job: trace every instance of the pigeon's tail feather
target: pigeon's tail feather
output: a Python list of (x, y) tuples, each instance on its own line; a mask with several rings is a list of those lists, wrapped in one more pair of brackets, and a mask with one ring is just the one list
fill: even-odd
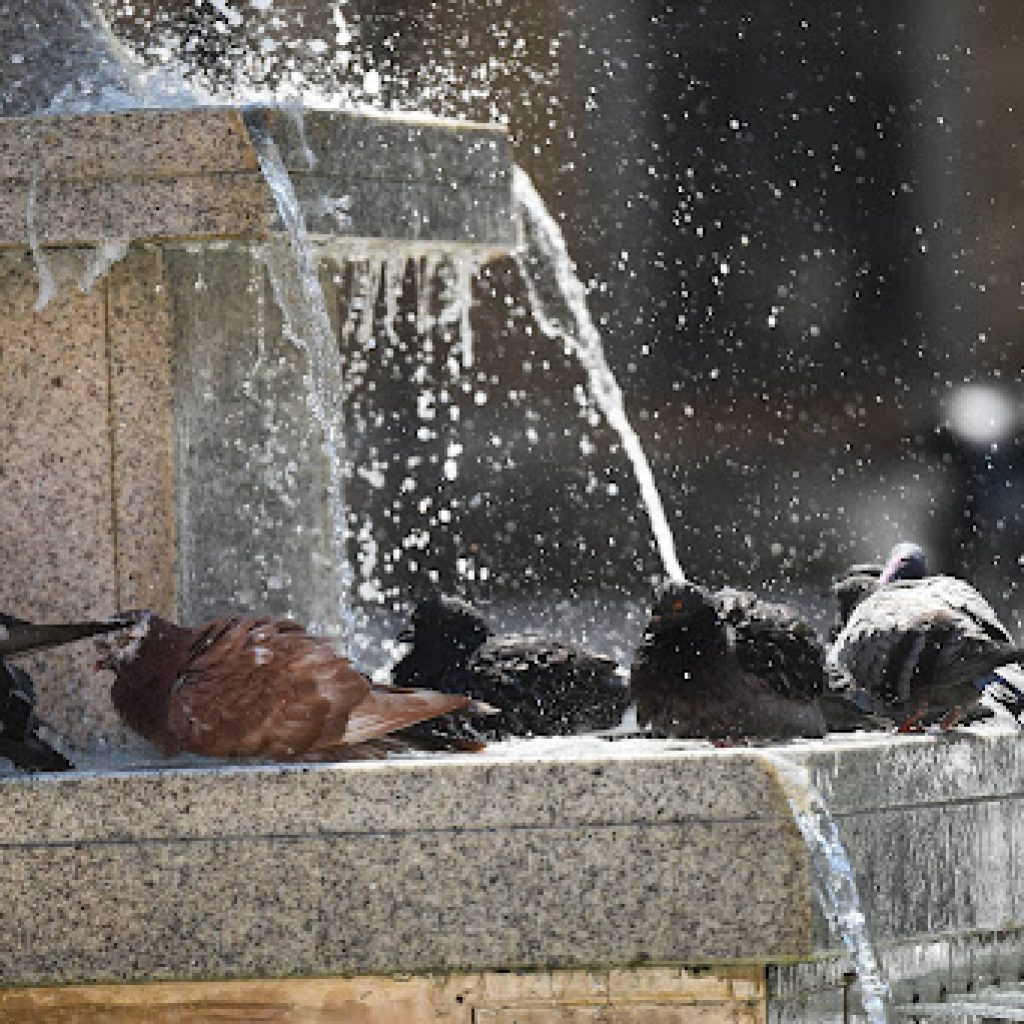
[(0, 658), (21, 653), (43, 650), (59, 646), (92, 636), (122, 629), (129, 623), (124, 618), (114, 618), (110, 620), (52, 624), (36, 624), (8, 618), (6, 622), (0, 622)]
[(66, 771), (74, 769), (74, 764), (39, 737), (33, 734), (29, 734), (21, 739), (10, 739), (0, 735), (0, 756), (7, 758), (18, 768), (30, 771)]
[[(1024, 649), (1008, 646), (1002, 646), (962, 654), (936, 673), (935, 682), (940, 685), (958, 682), (971, 682), (979, 691), (983, 691), (990, 682), (992, 673), (999, 669), (1012, 666), (1019, 662), (1024, 662)], [(1024, 685), (1024, 675), (1020, 679)]]
[(1019, 725), (1024, 725), (1024, 667), (1016, 662), (1001, 665), (988, 674), (974, 679), (974, 685), (1015, 719)]
[(468, 708), (473, 702), (466, 696), (432, 691), (374, 686), (370, 693), (353, 709), (348, 718), (344, 734), (345, 744), (354, 744), (378, 738), (423, 721), (452, 712)]
[(856, 688), (844, 691), (828, 691), (818, 697), (818, 703), (825, 721), (828, 732), (844, 732), (884, 730), (892, 727), (892, 721), (879, 713), (876, 708), (875, 703), (865, 691)]

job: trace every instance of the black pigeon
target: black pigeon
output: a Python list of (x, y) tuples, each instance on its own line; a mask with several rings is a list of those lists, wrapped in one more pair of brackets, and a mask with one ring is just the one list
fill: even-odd
[[(616, 664), (610, 659), (564, 643), (529, 634), (494, 635), (483, 618), (471, 605), (452, 597), (436, 595), (419, 602), (411, 615), (411, 627), (398, 637), (413, 647), (394, 667), (391, 680), (398, 686), (423, 687), (470, 696), (494, 707), (498, 711), (475, 726), (478, 735), (490, 739), (518, 736), (568, 735), (581, 732), (608, 729), (618, 725), (629, 703), (626, 688), (615, 678)], [(439, 720), (429, 724), (430, 729), (440, 729)]]
[(986, 693), (1019, 721), (1024, 709), (1024, 671), (1015, 662), (1024, 655), (987, 601), (968, 582), (948, 575), (928, 576), (923, 551), (915, 544), (898, 544), (879, 577), (878, 586), (857, 604), (830, 648), (826, 662), (833, 685), (877, 712), (896, 716), (902, 730), (909, 730), (938, 716), (941, 729), (949, 728), (966, 715), (977, 717), (979, 697)]
[(823, 650), (812, 628), (786, 606), (763, 601), (746, 592), (728, 589), (715, 593), (690, 581), (665, 583), (656, 594), (651, 616), (634, 659), (628, 688), (637, 705), (638, 724), (659, 735), (720, 740), (751, 739), (782, 739), (823, 736), (831, 720), (833, 728), (867, 727), (873, 723), (839, 695), (826, 693)]

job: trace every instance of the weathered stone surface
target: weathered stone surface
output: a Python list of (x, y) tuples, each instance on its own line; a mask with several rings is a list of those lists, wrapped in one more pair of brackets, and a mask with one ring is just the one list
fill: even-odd
[[(1002, 932), (982, 932), (956, 936), (936, 935), (907, 942), (887, 942), (879, 947), (880, 961), (892, 992), (892, 1005), (903, 1010), (896, 1019), (938, 1020), (1019, 1019), (1024, 1009), (1024, 932), (1018, 929)], [(855, 1014), (861, 1007), (859, 984), (847, 956), (831, 956), (808, 962), (768, 968), (770, 1019), (778, 1024), (845, 1024), (851, 1017), (844, 1014), (844, 999)], [(964, 1004), (1002, 1005), (1011, 1016), (970, 1012)], [(963, 1007), (957, 1014), (950, 1005), (954, 1001)], [(929, 1012), (928, 1006), (940, 1008), (938, 1013)]]
[[(766, 963), (825, 956), (842, 985), (838, 943), (815, 918), (808, 860), (789, 813), (778, 757), (805, 763), (830, 801), (857, 870), (862, 902), (884, 950), (903, 946), (920, 951), (940, 933), (967, 938), (993, 926), (1014, 935), (1022, 928), (1019, 873), (1013, 865), (1020, 806), (1022, 764), (1015, 733), (937, 739), (836, 740), (767, 751), (671, 750), (666, 744), (593, 744), (593, 753), (573, 759), (544, 756), (545, 743), (535, 743), (532, 757), (489, 755), (330, 766), (263, 766), (91, 773), (0, 781), (1, 866), (8, 898), (0, 912), (0, 967), (12, 981), (436, 971), (594, 965), (615, 969), (641, 962), (689, 964), (742, 960)], [(758, 997), (712, 977), (696, 982), (707, 999)], [(984, 792), (985, 765), (1003, 769)], [(883, 773), (899, 762), (899, 782), (889, 786)], [(945, 771), (945, 790), (935, 782), (940, 764), (959, 767)], [(789, 981), (789, 993), (800, 1000), (799, 979)]]
[[(0, 469), (0, 547), (5, 570), (0, 579), (0, 607), (10, 613), (47, 622), (108, 615), (117, 608), (117, 585), (114, 501), (110, 475), (113, 458), (104, 289), (84, 293), (75, 288), (63, 289), (43, 311), (33, 310), (39, 286), (35, 269), (27, 255), (0, 255), (0, 433), (4, 440), (4, 455)], [(88, 642), (24, 660), (37, 684), (40, 712), (62, 734), (80, 742), (121, 734), (112, 716), (106, 692), (110, 682), (91, 669), (96, 657)]]
[(148, 608), (173, 618), (177, 611), (174, 571), (175, 531), (173, 480), (173, 406), (167, 294), (163, 252), (154, 247), (134, 250), (128, 259), (112, 267), (106, 281), (107, 327), (111, 389), (111, 427), (113, 498), (115, 504), (116, 582), (118, 608)]
[(764, 764), (746, 755), (715, 758), (687, 755), (607, 762), (503, 762), (484, 758), (302, 768), (260, 768), (88, 775), (2, 781), (5, 842), (0, 859), (8, 893), (0, 936), (0, 963), (10, 980), (108, 979), (463, 969), (490, 966), (604, 964), (782, 955), (808, 946), (810, 931), (807, 878), (796, 835)]
[(0, 118), (0, 246), (89, 244), (105, 238), (168, 239), (264, 238), (280, 228), (274, 201), (261, 173), (250, 130), (269, 134), (277, 143), (302, 202), (312, 233), (332, 237), (409, 240), (480, 245), (493, 252), (507, 252), (517, 242), (511, 207), (511, 153), (503, 130), (491, 126), (295, 108), (248, 108), (214, 107), (184, 107), (42, 117)]

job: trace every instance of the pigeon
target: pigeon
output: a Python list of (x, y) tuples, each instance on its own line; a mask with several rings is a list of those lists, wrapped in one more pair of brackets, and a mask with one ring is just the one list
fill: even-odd
[(393, 739), (395, 732), (432, 717), (460, 711), (485, 713), (490, 710), (464, 696), (373, 684), (336, 651), (328, 638), (311, 636), (295, 621), (255, 617), (231, 617), (214, 620), (193, 629), (178, 625), (147, 611), (134, 613), (131, 628), (96, 641), (104, 656), (98, 666), (115, 672), (110, 698), (124, 722), (168, 756), (183, 751), (214, 757), (257, 757), (281, 760), (331, 760), (380, 756), (409, 745)]
[(431, 595), (413, 609), (410, 628), (400, 634), (398, 639), (412, 647), (392, 669), (392, 681), (401, 686), (427, 686), (444, 692), (466, 694), (497, 708), (497, 713), (480, 724), (484, 735), (493, 740), (511, 736), (550, 736), (611, 729), (619, 724), (630, 702), (625, 687), (616, 677), (617, 664), (611, 659), (568, 644), (529, 634), (495, 635), (477, 610), (467, 603), (446, 595)]
[(628, 688), (637, 705), (637, 724), (658, 735), (728, 741), (743, 739), (783, 739), (824, 736), (828, 725), (824, 704), (835, 705), (838, 727), (850, 728), (849, 720), (869, 722), (856, 708), (825, 692), (824, 651), (812, 628), (786, 606), (762, 601), (752, 594), (728, 588), (716, 593), (687, 580), (663, 584), (656, 593), (651, 616), (635, 655)]
[(1024, 711), (1024, 670), (1014, 663), (1024, 655), (987, 601), (967, 581), (946, 575), (929, 576), (923, 550), (916, 544), (897, 544), (879, 576), (877, 587), (855, 606), (829, 649), (826, 661), (831, 685), (868, 708), (897, 717), (900, 731), (911, 731), (938, 715), (940, 729), (946, 730), (968, 715), (977, 718), (979, 698), (985, 693), (1018, 720)]
[(45, 724), (34, 714), (35, 690), (30, 677), (25, 671), (0, 659), (0, 755), (10, 761), (18, 768), (29, 771), (66, 771), (74, 768), (73, 763), (43, 739), (38, 730)]

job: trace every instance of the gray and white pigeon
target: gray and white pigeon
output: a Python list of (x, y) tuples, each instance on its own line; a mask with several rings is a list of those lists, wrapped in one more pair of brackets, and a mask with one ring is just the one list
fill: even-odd
[(830, 686), (873, 712), (894, 716), (906, 732), (938, 716), (941, 729), (947, 729), (967, 715), (975, 714), (979, 698), (985, 693), (1018, 720), (1024, 712), (1024, 671), (1016, 663), (1024, 654), (987, 601), (966, 580), (944, 575), (928, 576), (924, 551), (916, 544), (896, 545), (874, 588), (855, 606), (827, 653)]
[(785, 605), (765, 601), (748, 592), (728, 588), (715, 592), (690, 581), (665, 583), (656, 594), (649, 621), (635, 655), (630, 676), (630, 693), (637, 705), (637, 723), (658, 735), (726, 740), (820, 737), (828, 730), (867, 728), (880, 724), (826, 686), (823, 649), (811, 626)]

